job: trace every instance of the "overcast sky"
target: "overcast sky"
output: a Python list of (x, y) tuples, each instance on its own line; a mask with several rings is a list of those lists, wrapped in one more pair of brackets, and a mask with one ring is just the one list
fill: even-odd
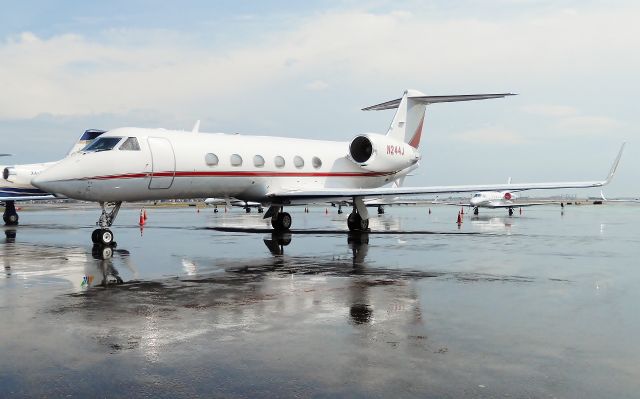
[[(393, 111), (363, 112), (359, 108), (399, 97), (407, 87), (433, 95), (512, 92), (520, 95), (506, 99), (429, 106), (421, 145), (422, 165), (405, 184), (414, 185), (502, 183), (512, 176), (514, 182), (604, 178), (623, 139), (629, 142), (617, 177), (605, 191), (610, 196), (640, 196), (640, 142), (640, 89), (640, 1), (507, 0), (423, 1), (129, 1), (98, 2), (64, 1), (22, 1), (3, 4), (0, 20), (0, 153), (12, 153), (14, 163), (49, 161), (61, 158), (85, 129), (136, 126), (190, 130), (196, 119), (202, 119), (201, 131), (275, 135), (348, 141), (359, 132), (386, 132)], [(599, 189), (584, 194), (599, 195)]]

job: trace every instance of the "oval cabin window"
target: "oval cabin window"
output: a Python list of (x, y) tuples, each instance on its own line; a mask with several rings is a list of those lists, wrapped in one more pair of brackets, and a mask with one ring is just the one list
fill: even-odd
[(253, 159), (254, 165), (254, 166), (259, 167), (263, 167), (265, 163), (265, 162), (264, 158), (260, 155), (255, 155)]
[(281, 156), (276, 156), (274, 159), (274, 163), (277, 168), (283, 168), (285, 165), (285, 159)]
[(314, 156), (312, 159), (312, 165), (315, 169), (319, 169), (322, 165), (322, 161), (318, 157)]
[(303, 167), (304, 166), (304, 162), (303, 158), (299, 156), (295, 156), (294, 159), (294, 166), (299, 169)]
[(205, 160), (206, 164), (210, 166), (214, 166), (218, 165), (219, 160), (217, 155), (216, 155), (212, 153), (209, 153), (205, 155)]
[(242, 157), (238, 154), (232, 154), (230, 158), (231, 165), (234, 166), (241, 166), (243, 162)]

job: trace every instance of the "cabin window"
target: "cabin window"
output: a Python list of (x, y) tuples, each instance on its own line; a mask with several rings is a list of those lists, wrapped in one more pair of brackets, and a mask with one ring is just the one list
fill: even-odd
[(210, 166), (214, 166), (218, 165), (219, 159), (217, 155), (212, 153), (207, 153), (205, 156), (205, 163)]
[(304, 166), (304, 162), (303, 158), (299, 156), (295, 156), (294, 159), (294, 166), (299, 169), (303, 167)]
[(112, 150), (117, 144), (121, 141), (122, 137), (101, 137), (86, 147), (81, 151), (86, 152), (95, 152)]
[(140, 147), (137, 138), (133, 137), (128, 137), (119, 148), (119, 150), (130, 151), (140, 151)]
[(254, 165), (256, 167), (263, 167), (265, 163), (265, 162), (264, 158), (260, 155), (255, 155), (253, 159)]
[(230, 158), (231, 165), (234, 166), (241, 166), (243, 162), (242, 157), (238, 154), (232, 154)]
[(276, 156), (274, 159), (274, 163), (277, 168), (283, 168), (285, 165), (285, 159), (281, 156)]
[(318, 169), (322, 166), (322, 161), (316, 156), (315, 155), (312, 159), (312, 164), (313, 168)]

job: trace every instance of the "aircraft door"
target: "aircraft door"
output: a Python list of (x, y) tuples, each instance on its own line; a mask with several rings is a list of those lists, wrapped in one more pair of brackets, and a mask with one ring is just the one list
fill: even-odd
[(152, 170), (151, 179), (149, 185), (149, 189), (166, 189), (170, 188), (173, 182), (175, 174), (175, 156), (173, 148), (169, 140), (165, 138), (149, 137), (148, 142), (151, 151), (152, 163)]

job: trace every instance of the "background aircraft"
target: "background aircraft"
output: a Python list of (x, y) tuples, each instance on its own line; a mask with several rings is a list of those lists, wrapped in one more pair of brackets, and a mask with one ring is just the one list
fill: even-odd
[[(16, 200), (17, 201), (50, 200), (56, 198), (51, 194), (41, 190), (31, 185), (31, 179), (47, 168), (55, 164), (57, 162), (51, 162), (0, 166), (0, 170), (2, 170), (2, 179), (0, 182), (0, 202), (4, 202), (5, 210), (2, 217), (6, 225), (14, 225), (18, 224), (19, 218), (15, 205)], [(70, 155), (79, 151), (106, 131), (101, 130), (91, 129), (85, 131), (80, 138), (72, 147), (68, 153)]]
[(103, 211), (91, 236), (95, 243), (112, 244), (113, 234), (109, 228), (113, 223), (123, 201), (166, 199), (174, 198), (233, 197), (243, 201), (254, 201), (269, 206), (263, 218), (270, 218), (275, 230), (288, 230), (292, 222), (291, 216), (282, 209), (286, 206), (323, 202), (353, 201), (353, 209), (346, 222), (350, 231), (368, 230), (369, 217), (364, 198), (460, 192), (600, 187), (611, 181), (622, 153), (621, 149), (606, 180), (598, 181), (419, 187), (383, 187), (415, 170), (421, 157), (418, 148), (421, 140), (426, 104), (500, 98), (511, 94), (428, 96), (413, 90), (406, 90), (403, 97), (363, 109), (374, 110), (397, 109), (386, 135), (367, 133), (358, 135), (349, 142), (221, 134), (207, 134), (159, 129), (121, 128), (107, 132), (80, 153), (68, 157), (35, 177), (31, 182), (42, 190), (78, 199), (99, 202)]
[(509, 216), (512, 216), (514, 208), (556, 204), (560, 203), (560, 201), (551, 200), (547, 201), (538, 201), (534, 202), (526, 201), (518, 201), (518, 196), (512, 191), (484, 191), (474, 193), (470, 198), (468, 202), (444, 202), (436, 200), (432, 203), (437, 204), (460, 206), (473, 208), (474, 215), (479, 215), (479, 208), (494, 209), (507, 209)]
[(261, 203), (252, 201), (244, 201), (233, 198), (227, 198), (229, 199), (221, 198), (215, 198), (211, 197), (205, 199), (204, 203), (209, 206), (215, 206), (214, 212), (217, 212), (217, 206), (227, 206), (241, 207), (245, 209), (246, 213), (250, 213), (252, 208), (257, 208), (259, 214), (263, 212), (263, 208)]

